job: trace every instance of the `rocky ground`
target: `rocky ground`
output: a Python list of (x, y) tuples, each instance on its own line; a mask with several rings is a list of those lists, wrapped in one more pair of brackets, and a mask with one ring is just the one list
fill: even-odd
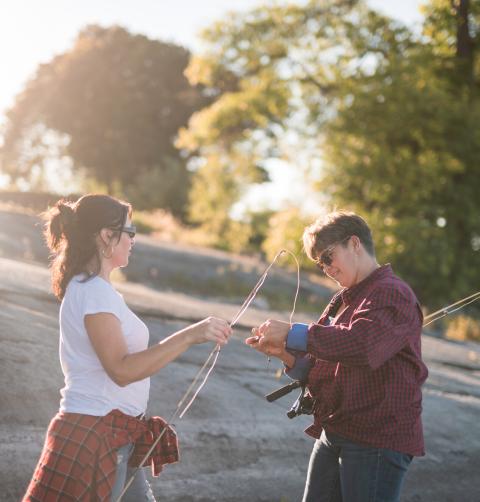
[[(301, 431), (311, 423), (307, 416), (288, 420), (285, 414), (295, 397), (294, 393), (274, 403), (267, 403), (262, 396), (287, 381), (275, 377), (278, 367), (244, 345), (243, 341), (250, 327), (271, 316), (288, 319), (288, 312), (270, 312), (261, 304), (247, 311), (229, 344), (220, 354), (217, 366), (199, 397), (185, 417), (176, 423), (181, 445), (181, 462), (167, 467), (160, 477), (151, 481), (158, 499), (176, 502), (237, 501), (293, 502), (300, 500), (312, 441)], [(29, 480), (41, 449), (47, 424), (57, 410), (62, 378), (58, 360), (58, 305), (49, 292), (49, 275), (44, 263), (47, 255), (38, 243), (38, 227), (32, 227), (32, 218), (0, 214), (0, 286), (0, 501), (18, 501)], [(480, 487), (477, 471), (480, 458), (480, 347), (476, 344), (455, 343), (425, 335), (422, 349), (431, 374), (424, 388), (424, 419), (428, 456), (415, 460), (408, 475), (402, 501), (411, 502), (480, 501)], [(231, 319), (239, 306), (231, 298), (225, 303), (219, 294), (188, 296), (181, 290), (173, 291), (153, 281), (124, 282), (117, 285), (127, 301), (149, 325), (152, 344), (191, 321), (212, 314)], [(248, 281), (249, 273), (254, 277), (261, 265), (204, 250), (198, 253), (173, 246), (166, 247), (142, 238), (143, 256), (150, 255), (149, 261), (137, 259), (138, 274), (151, 270), (152, 262), (161, 272), (167, 252), (169, 270), (202, 268), (200, 273), (215, 276), (221, 267), (247, 274), (242, 280)], [(205, 346), (191, 349), (152, 379), (149, 413), (169, 416), (212, 348)], [(324, 286), (303, 279), (305, 295), (317, 292), (323, 308), (325, 292)], [(290, 280), (279, 273), (277, 286), (291, 292)], [(309, 315), (296, 315), (296, 320), (307, 320)], [(160, 272), (154, 272), (152, 278), (158, 280)]]

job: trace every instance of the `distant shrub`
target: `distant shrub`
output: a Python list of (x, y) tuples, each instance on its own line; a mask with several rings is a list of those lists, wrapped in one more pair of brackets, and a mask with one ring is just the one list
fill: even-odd
[(145, 234), (152, 234), (162, 240), (171, 241), (178, 240), (179, 235), (185, 231), (185, 225), (182, 224), (179, 219), (174, 216), (168, 211), (163, 209), (159, 209), (147, 211), (136, 210), (134, 205), (133, 216), (133, 223), (137, 228), (137, 232)]
[[(307, 218), (301, 214), (298, 208), (292, 207), (273, 214), (269, 220), (269, 224), (266, 237), (262, 245), (262, 249), (265, 253), (268, 260), (273, 259), (276, 254), (283, 248), (284, 248), (294, 253), (304, 269), (310, 269), (314, 268), (314, 264), (309, 260), (303, 252), (303, 248), (302, 237), (304, 228), (312, 222), (312, 218)], [(290, 256), (284, 259), (293, 266), (294, 262)]]
[(480, 342), (480, 321), (471, 317), (464, 315), (459, 315), (448, 322), (447, 330), (445, 334), (446, 338), (450, 339), (463, 341), (468, 340), (476, 341)]
[(149, 211), (139, 211), (134, 208), (133, 215), (133, 224), (135, 224), (139, 233), (148, 234), (155, 238), (165, 242), (173, 242), (193, 245), (194, 246), (214, 246), (215, 242), (212, 236), (207, 234), (200, 228), (187, 225), (183, 223), (179, 218), (174, 216), (167, 210), (161, 209), (157, 209)]
[(257, 253), (262, 250), (261, 247), (267, 236), (269, 229), (269, 224), (270, 218), (276, 213), (272, 210), (260, 210), (258, 211), (251, 211), (247, 213), (247, 217), (250, 228), (250, 233), (247, 250), (251, 252)]
[(138, 233), (145, 234), (151, 234), (155, 230), (155, 226), (151, 223), (150, 218), (148, 213), (138, 212), (133, 212), (133, 218), (132, 222), (136, 227)]
[(123, 195), (133, 206), (139, 210), (149, 210), (160, 207), (165, 208), (179, 218), (183, 218), (186, 203), (189, 184), (190, 175), (185, 169), (182, 161), (166, 156), (162, 159), (161, 165), (155, 166), (146, 172), (142, 172), (133, 176), (131, 182), (125, 185), (120, 191)]

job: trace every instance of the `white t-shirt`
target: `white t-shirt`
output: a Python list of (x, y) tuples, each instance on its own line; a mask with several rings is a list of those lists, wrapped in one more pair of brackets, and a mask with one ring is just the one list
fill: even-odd
[(72, 278), (67, 287), (60, 309), (60, 360), (65, 379), (65, 386), (61, 391), (60, 411), (100, 416), (104, 416), (115, 408), (129, 415), (136, 416), (146, 411), (150, 384), (149, 377), (120, 388), (106, 373), (89, 339), (84, 322), (85, 315), (99, 313), (111, 313), (119, 319), (129, 353), (141, 351), (148, 347), (149, 332), (147, 327), (127, 306), (123, 298), (110, 283), (100, 277), (96, 276), (82, 282), (85, 276), (80, 275)]

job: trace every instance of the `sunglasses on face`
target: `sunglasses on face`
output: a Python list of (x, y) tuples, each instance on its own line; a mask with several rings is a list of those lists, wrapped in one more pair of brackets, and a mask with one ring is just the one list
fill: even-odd
[(131, 225), (129, 226), (125, 226), (119, 231), (127, 233), (132, 240), (135, 237), (136, 233), (136, 229), (135, 225)]
[(333, 253), (335, 249), (339, 244), (343, 244), (349, 240), (351, 236), (348, 236), (343, 239), (334, 243), (329, 246), (323, 251), (320, 254), (319, 258), (315, 262), (317, 266), (323, 270), (325, 266), (326, 267), (331, 265), (333, 261)]

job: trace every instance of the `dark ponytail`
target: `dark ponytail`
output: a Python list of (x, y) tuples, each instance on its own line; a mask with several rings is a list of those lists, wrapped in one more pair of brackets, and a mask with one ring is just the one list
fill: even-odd
[[(120, 231), (125, 224), (127, 218), (131, 213), (131, 205), (107, 195), (90, 194), (82, 197), (75, 203), (61, 199), (51, 208), (42, 215), (45, 222), (44, 235), (48, 246), (52, 254), (51, 258), (52, 288), (55, 295), (60, 300), (64, 297), (67, 286), (72, 277), (83, 272), (89, 275), (97, 275), (100, 269), (101, 261), (96, 242), (96, 237), (101, 228), (109, 228)], [(87, 265), (93, 263), (93, 270), (87, 270)]]
[(44, 233), (49, 249), (54, 252), (58, 252), (62, 244), (64, 238), (71, 236), (74, 231), (73, 228), (75, 225), (75, 213), (71, 203), (61, 200), (60, 200), (48, 211), (43, 215), (46, 220), (45, 229)]

